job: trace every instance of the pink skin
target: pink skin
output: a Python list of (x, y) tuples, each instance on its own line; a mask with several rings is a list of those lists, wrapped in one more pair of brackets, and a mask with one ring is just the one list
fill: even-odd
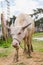
[(14, 39), (12, 42), (12, 46), (16, 48), (18, 46), (19, 48), (19, 42), (18, 41)]

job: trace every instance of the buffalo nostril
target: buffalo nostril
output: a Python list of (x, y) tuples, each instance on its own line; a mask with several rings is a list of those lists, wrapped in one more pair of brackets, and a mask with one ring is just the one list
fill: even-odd
[(17, 42), (16, 44), (12, 44), (12, 46), (16, 48), (17, 46)]

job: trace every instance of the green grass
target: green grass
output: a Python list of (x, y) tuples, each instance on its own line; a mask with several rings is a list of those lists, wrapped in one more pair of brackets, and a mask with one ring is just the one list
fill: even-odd
[[(43, 41), (37, 40), (32, 40), (32, 42), (34, 50), (40, 51), (43, 52)], [(34, 33), (33, 36), (34, 37), (43, 37), (43, 32), (36, 32), (38, 33)]]
[(33, 49), (37, 51), (43, 52), (43, 41), (34, 40), (32, 41)]
[(43, 36), (43, 32), (37, 32), (33, 34), (33, 37), (38, 37)]

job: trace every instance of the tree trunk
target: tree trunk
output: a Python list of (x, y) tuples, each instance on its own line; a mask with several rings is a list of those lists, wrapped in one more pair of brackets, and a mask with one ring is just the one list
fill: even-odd
[(6, 23), (4, 16), (4, 14), (1, 14), (1, 18), (2, 30), (3, 37), (6, 41), (7, 37), (7, 34)]

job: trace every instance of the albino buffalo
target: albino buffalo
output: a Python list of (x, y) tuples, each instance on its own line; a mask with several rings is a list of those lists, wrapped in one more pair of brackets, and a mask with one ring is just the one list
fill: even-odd
[(16, 59), (18, 62), (18, 57), (19, 45), (22, 39), (23, 41), (24, 39), (24, 53), (26, 50), (26, 46), (28, 49), (28, 53), (30, 57), (31, 55), (31, 51), (33, 51), (32, 45), (31, 41), (32, 43), (32, 35), (34, 32), (34, 22), (31, 17), (30, 15), (26, 14), (21, 14), (16, 18), (15, 23), (10, 26), (12, 38), (13, 39), (12, 44), (14, 48), (15, 46), (17, 53)]

